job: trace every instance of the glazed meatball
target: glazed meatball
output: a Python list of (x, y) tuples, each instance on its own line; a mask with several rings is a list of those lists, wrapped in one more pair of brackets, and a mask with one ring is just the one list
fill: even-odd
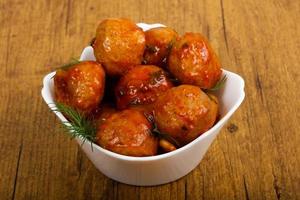
[(162, 67), (166, 65), (167, 58), (173, 44), (176, 40), (178, 36), (178, 35), (173, 29), (166, 27), (157, 27), (159, 28), (154, 28), (149, 30), (145, 32), (146, 44), (146, 48), (144, 54), (144, 58), (143, 62), (146, 64), (161, 66)]
[(55, 100), (58, 102), (63, 103), (76, 109), (84, 114), (88, 113), (97, 108), (103, 97), (104, 90), (105, 84), (105, 74), (101, 64), (93, 61), (83, 61), (76, 64), (67, 69), (61, 69), (57, 70), (54, 79), (54, 86)]
[(202, 91), (199, 87), (190, 85), (180, 85), (169, 90), (162, 96), (158, 98), (156, 102), (154, 107), (155, 121), (159, 130), (160, 131), (165, 134), (168, 134), (174, 138), (180, 145), (184, 145), (190, 142), (213, 126), (215, 122), (218, 112), (218, 103), (216, 98), (209, 96)]
[(138, 111), (134, 110), (125, 110), (113, 114), (104, 121), (98, 128), (96, 138), (98, 144), (102, 147), (113, 152), (129, 156), (135, 156), (139, 157), (144, 156), (151, 156), (157, 153), (158, 142), (156, 138), (152, 135), (151, 130), (152, 127), (150, 123), (142, 113)]
[(141, 64), (143, 58), (143, 54), (145, 47), (145, 36), (143, 30), (137, 26), (132, 21), (125, 19), (106, 19), (100, 23), (96, 31), (96, 36), (95, 40), (93, 44), (94, 52), (96, 58), (98, 62), (102, 63), (108, 75), (115, 76), (119, 76), (123, 74), (137, 64)]
[(187, 33), (177, 41), (172, 47), (168, 61), (168, 68), (170, 72), (184, 84), (189, 84), (198, 86), (204, 89), (208, 89), (213, 87), (217, 82), (220, 79), (221, 73), (220, 63), (215, 53), (208, 42), (201, 34), (197, 33)]
[(156, 66), (152, 65), (143, 65), (134, 68), (127, 72), (119, 81), (115, 90), (116, 101), (118, 109), (124, 109), (130, 106), (144, 105), (148, 105), (154, 103), (158, 96), (159, 96), (169, 89), (173, 86), (172, 82), (168, 79), (166, 73), (160, 68)]

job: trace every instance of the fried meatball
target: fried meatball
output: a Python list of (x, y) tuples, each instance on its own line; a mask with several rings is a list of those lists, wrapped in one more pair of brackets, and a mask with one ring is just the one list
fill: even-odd
[(184, 145), (190, 142), (213, 126), (217, 116), (218, 112), (218, 103), (216, 99), (209, 96), (202, 91), (199, 87), (190, 85), (180, 85), (169, 90), (162, 96), (158, 98), (156, 102), (154, 107), (155, 121), (159, 130), (160, 131), (165, 134), (168, 134), (173, 137), (176, 141), (182, 145)]
[(134, 110), (124, 110), (113, 114), (104, 121), (98, 128), (96, 139), (98, 144), (102, 147), (113, 152), (129, 156), (135, 156), (139, 157), (144, 156), (152, 156), (157, 153), (158, 143), (157, 139), (152, 135), (151, 130), (152, 127), (150, 123), (142, 113), (138, 111)]
[(159, 28), (154, 28), (149, 30), (145, 32), (146, 44), (146, 48), (144, 54), (144, 58), (143, 62), (146, 64), (161, 66), (162, 67), (166, 65), (168, 55), (174, 42), (175, 42), (178, 36), (178, 35), (173, 29), (166, 27), (157, 27)]
[(201, 34), (197, 33), (187, 33), (177, 41), (176, 41), (171, 50), (168, 61), (168, 68), (170, 72), (184, 84), (189, 84), (198, 86), (204, 89), (208, 89), (213, 87), (217, 82), (220, 79), (221, 73), (220, 63), (215, 53), (212, 48), (208, 42)]
[(54, 79), (54, 86), (55, 100), (58, 102), (63, 103), (76, 109), (86, 114), (97, 108), (103, 97), (104, 90), (105, 84), (105, 74), (101, 64), (93, 61), (83, 61), (76, 64), (67, 69), (61, 69), (57, 70)]
[(135, 105), (148, 105), (153, 103), (157, 98), (159, 96), (169, 89), (173, 86), (172, 82), (168, 79), (166, 73), (160, 68), (156, 66), (152, 65), (143, 65), (134, 68), (127, 72), (119, 81), (115, 90), (116, 101), (118, 109), (124, 109), (130, 106)]
[(93, 44), (94, 52), (96, 58), (98, 62), (102, 63), (108, 75), (115, 76), (119, 76), (123, 74), (130, 69), (135, 65), (140, 64), (143, 58), (143, 54), (145, 47), (145, 36), (143, 30), (130, 20), (124, 19), (106, 19), (99, 24), (96, 31), (96, 36), (95, 40)]

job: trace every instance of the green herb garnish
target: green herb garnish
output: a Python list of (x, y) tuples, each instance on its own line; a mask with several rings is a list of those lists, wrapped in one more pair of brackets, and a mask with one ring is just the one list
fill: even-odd
[(173, 39), (168, 43), (167, 48), (168, 53), (172, 48), (174, 44), (176, 41), (176, 39)]
[(139, 105), (141, 103), (139, 99), (137, 98), (133, 99), (129, 102), (129, 105)]
[(157, 125), (154, 120), (154, 116), (153, 115), (144, 113), (144, 114), (147, 119), (152, 125), (153, 129), (152, 130), (152, 134), (157, 137), (160, 138), (164, 139), (168, 141), (174, 145), (178, 148), (180, 147), (180, 145), (178, 141), (174, 138), (168, 134), (163, 133), (158, 129)]
[(159, 70), (150, 74), (150, 84), (154, 85), (158, 83), (164, 79), (165, 78), (165, 74), (163, 70)]
[(78, 137), (84, 140), (82, 144), (87, 140), (91, 142), (91, 146), (96, 139), (96, 128), (95, 124), (92, 119), (89, 119), (83, 115), (84, 114), (71, 107), (61, 103), (56, 102), (55, 105), (52, 110), (55, 112), (60, 112), (70, 121), (67, 121), (63, 122), (63, 127), (66, 132), (71, 135), (72, 139)]
[(71, 61), (70, 62), (59, 67), (56, 69), (66, 70), (75, 65), (80, 63), (82, 61), (79, 61), (79, 60), (75, 58), (71, 58)]
[(216, 91), (224, 87), (225, 84), (227, 79), (226, 75), (224, 75), (215, 85), (215, 86), (209, 89), (206, 89), (206, 91)]
[(207, 95), (211, 101), (212, 101), (216, 104), (218, 104), (218, 103), (208, 92)]
[(153, 54), (158, 52), (159, 50), (159, 48), (155, 46), (150, 45), (146, 45), (146, 48), (149, 53)]

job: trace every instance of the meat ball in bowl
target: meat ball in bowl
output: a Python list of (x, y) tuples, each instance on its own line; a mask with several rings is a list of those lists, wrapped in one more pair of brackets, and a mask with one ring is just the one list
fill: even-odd
[(152, 126), (143, 113), (135, 110), (124, 110), (113, 114), (104, 121), (98, 128), (96, 139), (97, 143), (102, 147), (106, 149), (123, 155), (140, 157), (143, 156), (151, 156), (156, 155), (157, 151), (158, 141), (151, 132)]
[(212, 96), (209, 96), (205, 93), (198, 87), (190, 85), (180, 85), (169, 90), (163, 95), (159, 97), (155, 103), (154, 109), (155, 119), (156, 124), (158, 128), (162, 133), (167, 134), (174, 138), (180, 145), (184, 145), (190, 142), (209, 129), (215, 122), (218, 112), (218, 103), (216, 98)]
[(99, 63), (92, 61), (84, 61), (73, 65), (66, 69), (61, 69), (57, 70), (54, 79), (54, 90), (55, 98), (57, 102), (65, 104), (85, 114), (90, 112), (97, 108), (103, 97), (105, 84), (105, 73), (102, 67)]
[(143, 30), (140, 28), (133, 22), (127, 19), (106, 19), (99, 24), (96, 31), (96, 36), (95, 40), (93, 44), (94, 52), (96, 58), (98, 62), (102, 63), (108, 75), (113, 76), (118, 76), (123, 75), (127, 71), (132, 68), (133, 65), (140, 64), (143, 58), (143, 54), (145, 47), (145, 36)]
[(181, 37), (172, 47), (168, 61), (168, 68), (170, 72), (184, 84), (189, 84), (198, 86), (204, 89), (209, 89), (215, 86), (220, 78), (222, 73), (219, 60), (216, 55), (212, 48), (208, 42), (201, 34), (197, 33), (187, 33)]
[(157, 97), (162, 94), (173, 86), (172, 82), (169, 80), (165, 71), (158, 67), (153, 65), (142, 65), (134, 68), (127, 72), (119, 81), (115, 90), (116, 101), (118, 109), (124, 109), (130, 106), (149, 105), (156, 101)]
[(175, 42), (178, 37), (178, 35), (176, 31), (168, 27), (159, 27), (157, 28), (153, 28), (145, 32), (146, 44), (146, 46), (144, 54), (144, 61), (143, 59), (144, 64), (156, 65), (162, 67), (166, 65), (168, 55), (174, 42)]

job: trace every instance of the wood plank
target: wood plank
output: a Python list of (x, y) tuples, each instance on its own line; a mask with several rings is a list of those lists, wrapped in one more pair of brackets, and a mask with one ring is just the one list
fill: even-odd
[[(75, 1), (70, 0), (60, 1), (23, 1), (15, 0), (9, 1), (1, 0), (0, 5), (0, 20), (1, 24), (0, 35), (0, 100), (0, 199), (150, 199), (300, 199), (300, 137), (298, 131), (300, 120), (299, 110), (300, 106), (298, 86), (300, 82), (299, 58), (300, 52), (300, 27), (298, 21), (300, 14), (300, 4), (296, 1), (280, 1), (276, 0), (264, 1), (229, 0), (211, 1), (181, 0), (121, 1)], [(95, 33), (95, 27), (100, 20), (109, 17), (128, 17), (138, 22), (142, 21), (150, 23), (160, 22), (175, 28), (180, 34), (189, 31), (201, 32), (208, 38), (221, 60), (224, 68), (242, 75), (245, 80), (246, 100), (219, 135), (198, 167), (188, 175), (175, 182), (155, 187), (136, 187), (118, 183), (106, 177), (99, 172), (81, 151), (79, 146), (60, 130), (58, 121), (44, 103), (40, 96), (41, 82), (43, 76), (72, 57), (78, 57)]]

